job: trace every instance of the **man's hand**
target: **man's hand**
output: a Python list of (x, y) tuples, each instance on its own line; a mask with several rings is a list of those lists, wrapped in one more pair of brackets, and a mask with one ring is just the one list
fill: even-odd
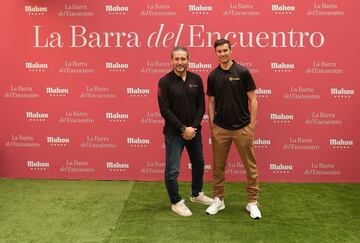
[(196, 136), (196, 132), (197, 128), (190, 127), (186, 127), (182, 135), (185, 140), (190, 140), (194, 138)]

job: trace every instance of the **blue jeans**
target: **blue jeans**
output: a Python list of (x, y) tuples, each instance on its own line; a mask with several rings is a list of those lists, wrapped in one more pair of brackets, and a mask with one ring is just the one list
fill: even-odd
[(168, 194), (170, 198), (171, 203), (175, 204), (182, 199), (179, 194), (177, 178), (179, 174), (180, 170), (180, 163), (181, 157), (184, 147), (186, 147), (190, 160), (192, 167), (192, 196), (197, 196), (202, 191), (203, 183), (204, 166), (203, 151), (201, 131), (197, 131), (196, 136), (191, 140), (186, 140), (179, 136), (165, 136), (166, 154), (165, 177), (165, 182)]

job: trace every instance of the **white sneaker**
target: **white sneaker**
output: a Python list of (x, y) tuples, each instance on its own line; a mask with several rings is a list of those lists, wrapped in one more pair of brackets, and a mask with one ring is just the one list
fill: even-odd
[(201, 191), (197, 197), (190, 197), (190, 201), (192, 202), (199, 203), (206, 205), (211, 205), (214, 201), (215, 200), (207, 196), (202, 192)]
[(182, 216), (191, 216), (192, 214), (192, 213), (189, 208), (185, 205), (185, 201), (183, 200), (182, 200), (175, 204), (172, 204), (172, 211)]
[(219, 210), (223, 210), (225, 207), (224, 201), (217, 197), (215, 197), (213, 203), (206, 209), (206, 213), (210, 214), (211, 215), (212, 215), (216, 214)]
[(262, 217), (261, 214), (260, 209), (259, 211), (258, 204), (259, 206), (258, 202), (254, 202), (252, 203), (248, 203), (246, 207), (247, 211), (250, 212), (250, 217), (254, 219), (260, 219)]

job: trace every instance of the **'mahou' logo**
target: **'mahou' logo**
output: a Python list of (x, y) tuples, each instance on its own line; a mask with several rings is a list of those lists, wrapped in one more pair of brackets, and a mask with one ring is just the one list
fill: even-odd
[(48, 11), (47, 7), (43, 7), (33, 6), (26, 5), (28, 6), (24, 6), (25, 13), (28, 13), (28, 15), (43, 15)]
[(129, 114), (125, 113), (117, 113), (119, 112), (114, 113), (110, 112), (106, 112), (105, 114), (106, 118), (109, 122), (125, 122), (128, 118), (129, 120)]
[(255, 90), (255, 95), (256, 93), (257, 97), (261, 98), (265, 98), (270, 96), (272, 94), (272, 90), (270, 89), (265, 89), (259, 88)]
[(263, 139), (259, 138), (255, 140), (254, 139), (254, 144), (255, 148), (266, 148), (271, 145), (271, 140), (267, 139)]
[[(212, 168), (211, 164), (205, 164), (204, 167), (205, 172), (207, 172), (207, 171), (212, 169)], [(192, 169), (192, 164), (190, 163), (188, 163), (188, 169)]]
[(111, 5), (106, 5), (105, 7), (105, 11), (110, 15), (125, 15), (129, 10), (128, 6)]
[(332, 148), (337, 149), (348, 149), (352, 147), (354, 145), (353, 140), (338, 139), (332, 138), (330, 140), (329, 138), (329, 143)]
[(189, 62), (188, 67), (193, 70), (191, 71), (198, 72), (207, 72), (211, 70), (212, 68), (212, 64), (208, 63), (196, 62), (198, 63), (194, 62)]
[(290, 15), (294, 12), (296, 11), (296, 6), (292, 5), (285, 5), (283, 4), (281, 5), (274, 4), (270, 6), (272, 11), (273, 12), (278, 15)]
[(129, 163), (122, 163), (109, 161), (107, 162), (106, 163), (106, 167), (109, 171), (116, 172), (123, 172), (127, 170), (128, 168), (129, 170)]
[(122, 63), (114, 62), (116, 63), (110, 62), (106, 62), (105, 64), (105, 68), (110, 72), (125, 72), (129, 67), (130, 66), (126, 63)]
[(204, 15), (209, 14), (212, 10), (213, 12), (213, 7), (210, 5), (203, 5), (199, 4), (201, 5), (189, 5), (188, 8), (189, 12), (195, 15)]
[(49, 116), (48, 113), (31, 112), (25, 112), (26, 117), (29, 121), (42, 122), (47, 120)]
[(150, 139), (138, 138), (128, 137), (127, 140), (127, 144), (128, 144), (132, 147), (148, 147), (146, 146), (150, 145)]
[(49, 162), (35, 161), (27, 161), (27, 167), (31, 170), (46, 170), (50, 167), (50, 163)]
[(209, 115), (208, 114), (204, 114), (203, 119), (202, 117), (202, 122), (207, 123), (208, 123), (209, 119)]
[(274, 121), (274, 123), (290, 123), (293, 119), (294, 121), (294, 115), (290, 114), (285, 114), (281, 113), (279, 114), (273, 113), (270, 114), (270, 119)]
[(334, 88), (330, 88), (330, 92), (333, 97), (338, 98), (351, 98), (355, 93), (356, 92), (352, 89), (346, 89), (342, 88), (340, 89)]
[(275, 72), (290, 72), (294, 70), (295, 68), (295, 64), (285, 63), (283, 62), (279, 63), (275, 62), (271, 62), (271, 69)]
[(270, 163), (269, 167), (271, 172), (277, 174), (289, 174), (293, 169), (293, 165), (288, 165), (280, 163), (281, 164), (271, 163)]
[(127, 88), (126, 91), (128, 95), (129, 93), (130, 97), (147, 97), (150, 93), (150, 89), (138, 88)]
[(48, 69), (48, 64), (44, 63), (40, 63), (36, 62), (35, 63), (29, 62), (25, 62), (25, 68), (30, 72), (45, 72), (46, 69)]
[(69, 94), (69, 89), (65, 88), (53, 87), (46, 87), (46, 93), (50, 96), (56, 96), (58, 97), (63, 96), (67, 96), (65, 95)]
[(47, 143), (51, 146), (65, 146), (69, 144), (70, 142), (70, 138), (53, 137), (47, 137)]

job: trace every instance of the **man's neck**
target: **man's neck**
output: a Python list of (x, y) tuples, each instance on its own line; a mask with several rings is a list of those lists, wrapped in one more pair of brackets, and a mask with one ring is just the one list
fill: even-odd
[(233, 63), (233, 62), (231, 59), (229, 62), (225, 63), (220, 63), (220, 67), (225, 70), (229, 70)]
[(184, 82), (186, 78), (186, 69), (185, 71), (180, 73), (181, 72), (177, 72), (174, 68), (174, 72), (175, 74), (183, 79)]

